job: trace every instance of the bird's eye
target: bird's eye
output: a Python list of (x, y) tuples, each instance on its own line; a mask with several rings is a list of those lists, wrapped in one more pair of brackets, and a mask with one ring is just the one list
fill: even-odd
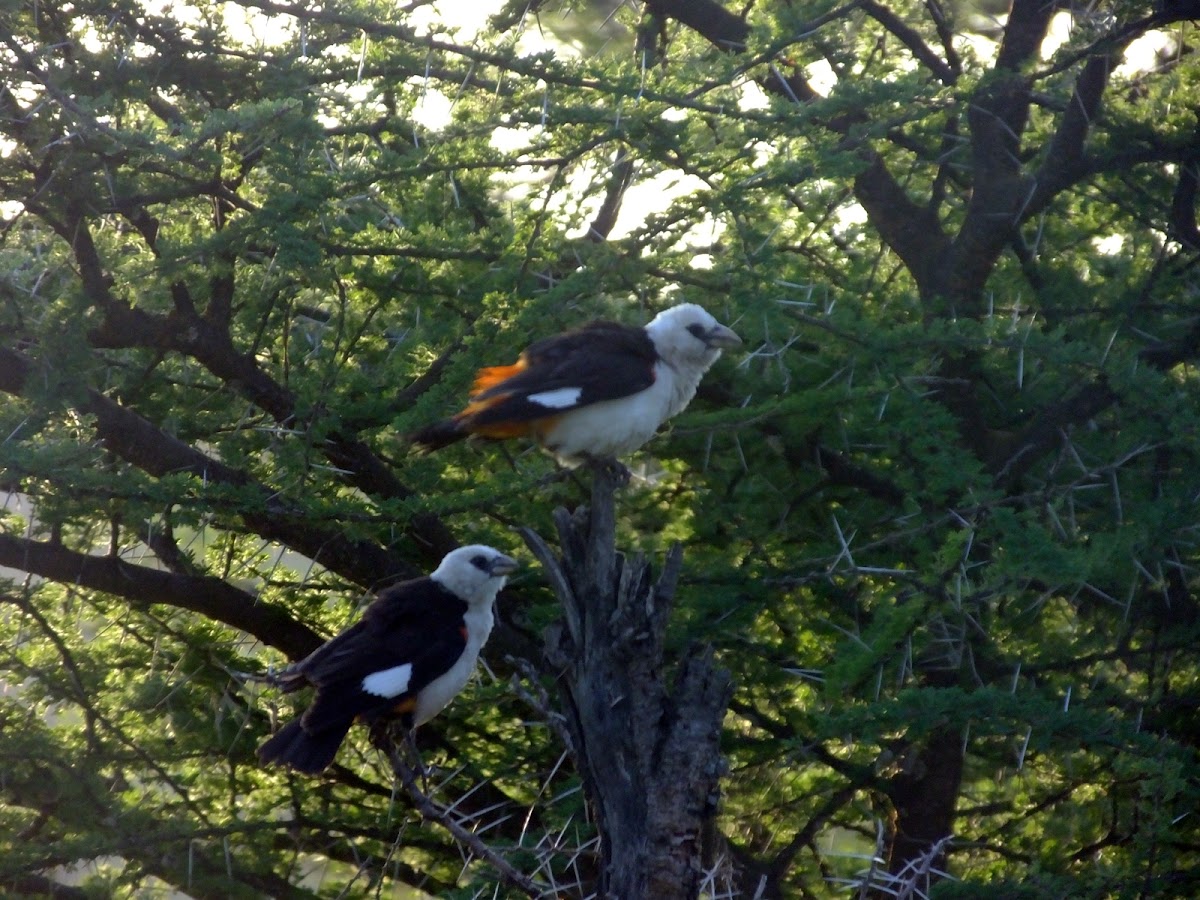
[(697, 323), (693, 323), (687, 326), (687, 330), (695, 337), (701, 341), (705, 341), (707, 332), (703, 325)]
[(489, 571), (489, 564), (487, 559), (483, 554), (479, 554), (472, 557), (471, 562), (474, 566), (482, 571), (487, 572)]

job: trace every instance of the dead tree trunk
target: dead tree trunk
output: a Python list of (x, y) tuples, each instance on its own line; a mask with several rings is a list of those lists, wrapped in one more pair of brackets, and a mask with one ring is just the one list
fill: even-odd
[(563, 607), (564, 619), (546, 631), (546, 655), (556, 673), (577, 763), (602, 844), (601, 896), (623, 900), (697, 898), (705, 875), (704, 834), (715, 812), (724, 765), (719, 748), (720, 729), (733, 689), (728, 671), (715, 667), (711, 648), (689, 647), (674, 664), (669, 685), (664, 639), (682, 556), (678, 545), (669, 552), (659, 581), (652, 583), (649, 563), (640, 555), (628, 558), (615, 550), (614, 478), (609, 472), (595, 471), (591, 507), (581, 507), (573, 515), (560, 508), (554, 513), (563, 555), (559, 556), (533, 531), (524, 528), (522, 536), (543, 565)]

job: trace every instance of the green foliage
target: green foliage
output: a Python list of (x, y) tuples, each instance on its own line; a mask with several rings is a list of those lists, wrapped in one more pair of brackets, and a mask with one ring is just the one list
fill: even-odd
[[(587, 480), (518, 445), (460, 445), (423, 457), (402, 436), (458, 408), (479, 366), (510, 363), (530, 340), (602, 316), (638, 323), (681, 297), (703, 304), (745, 339), (708, 374), (697, 400), (631, 463), (644, 478), (618, 500), (620, 545), (659, 559), (677, 541), (686, 553), (669, 642), (711, 642), (738, 684), (722, 741), (731, 763), (712, 841), (708, 894), (832, 897), (869, 882), (880, 896), (906, 881), (930, 897), (1183, 897), (1196, 896), (1200, 610), (1196, 607), (1200, 460), (1197, 381), (1195, 53), (1187, 26), (1141, 2), (1054, 15), (1073, 29), (1052, 53), (1037, 4), (1016, 4), (1000, 26), (977, 4), (759, 4), (748, 7), (749, 45), (623, 5), (513, 4), (474, 31), (449, 8), (356, 2), (320, 10), (262, 4), (84, 3), (20, 3), (5, 13), (0, 100), (0, 575), (0, 886), (33, 891), (27, 875), (74, 879), (98, 897), (175, 889), (191, 896), (476, 896), (519, 892), (399, 798), (389, 764), (357, 729), (329, 774), (312, 780), (257, 766), (253, 749), (297, 704), (249, 678), (348, 624), (368, 592), (437, 564), (444, 535), (522, 552), (514, 525), (553, 535), (552, 509), (585, 501)], [(571, 897), (595, 888), (598, 834), (561, 734), (539, 635), (560, 613), (533, 566), (506, 593), (486, 672), (421, 738), (433, 786), (515, 868)], [(1153, 66), (1114, 65), (1133, 39), (1162, 48)], [(916, 879), (923, 852), (953, 879)], [(997, 65), (999, 28), (1011, 65)], [(944, 858), (928, 847), (952, 832)]]

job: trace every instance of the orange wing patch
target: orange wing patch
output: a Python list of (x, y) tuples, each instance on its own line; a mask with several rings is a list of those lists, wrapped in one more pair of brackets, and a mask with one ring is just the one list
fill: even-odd
[[(473, 398), (502, 384), (507, 380), (529, 368), (526, 357), (523, 353), (515, 364), (504, 366), (485, 367), (477, 372), (471, 392)], [(524, 422), (500, 422), (484, 425), (469, 425), (471, 433), (485, 438), (504, 439), (528, 436), (530, 432), (529, 424)], [(512, 395), (508, 393), (500, 393), (482, 400), (472, 400), (456, 418), (460, 420), (466, 420), (478, 413), (502, 402)]]
[(457, 420), (469, 422), (468, 428), (472, 434), (493, 439), (504, 439), (527, 436), (530, 432), (529, 422), (517, 421), (503, 421), (485, 424), (470, 423), (471, 417), (478, 413), (501, 403), (512, 395), (508, 393), (502, 393), (483, 400), (479, 400), (469, 403), (463, 411), (456, 416)]
[(485, 367), (477, 372), (470, 396), (475, 396), (498, 385), (528, 368), (527, 361), (523, 353), (515, 364), (506, 366)]
[(407, 696), (392, 706), (392, 713), (396, 715), (401, 715), (413, 712), (417, 702), (415, 696)]
[(471, 426), (471, 433), (487, 438), (500, 439), (523, 437), (531, 433), (531, 422), (502, 422), (487, 425)]
[(558, 422), (559, 415), (540, 416), (529, 421), (500, 421), (483, 424), (471, 421), (473, 417), (482, 412), (503, 403), (512, 397), (512, 393), (501, 390), (483, 399), (478, 399), (481, 394), (503, 387), (504, 382), (529, 369), (529, 362), (525, 353), (512, 365), (488, 367), (479, 370), (476, 374), (468, 403), (464, 409), (454, 417), (457, 422), (464, 423), (465, 429), (475, 436), (491, 439), (507, 439), (523, 437), (532, 437), (539, 440)]

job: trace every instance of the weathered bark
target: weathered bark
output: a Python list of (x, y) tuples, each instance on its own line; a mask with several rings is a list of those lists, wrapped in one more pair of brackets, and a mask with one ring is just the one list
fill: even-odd
[(563, 620), (546, 632), (546, 654), (556, 670), (578, 767), (601, 838), (603, 871), (599, 895), (622, 900), (692, 898), (698, 896), (704, 872), (703, 833), (716, 809), (720, 779), (725, 770), (719, 747), (720, 729), (733, 691), (729, 672), (714, 666), (712, 648), (690, 647), (680, 655), (669, 685), (664, 639), (682, 556), (677, 545), (668, 555), (659, 581), (652, 583), (649, 563), (639, 555), (627, 559), (614, 548), (614, 480), (610, 472), (595, 472), (591, 505), (571, 514), (560, 508), (555, 515), (563, 552), (560, 558), (531, 530), (523, 529), (523, 537), (545, 568), (564, 609)]
[(915, 861), (925, 859), (933, 869), (944, 871), (946, 867), (945, 844), (952, 834), (964, 763), (961, 733), (954, 729), (937, 729), (920, 748), (910, 748), (911, 759), (906, 759), (904, 770), (890, 780), (887, 791), (896, 812), (890, 839), (889, 871), (895, 874), (911, 871)]

